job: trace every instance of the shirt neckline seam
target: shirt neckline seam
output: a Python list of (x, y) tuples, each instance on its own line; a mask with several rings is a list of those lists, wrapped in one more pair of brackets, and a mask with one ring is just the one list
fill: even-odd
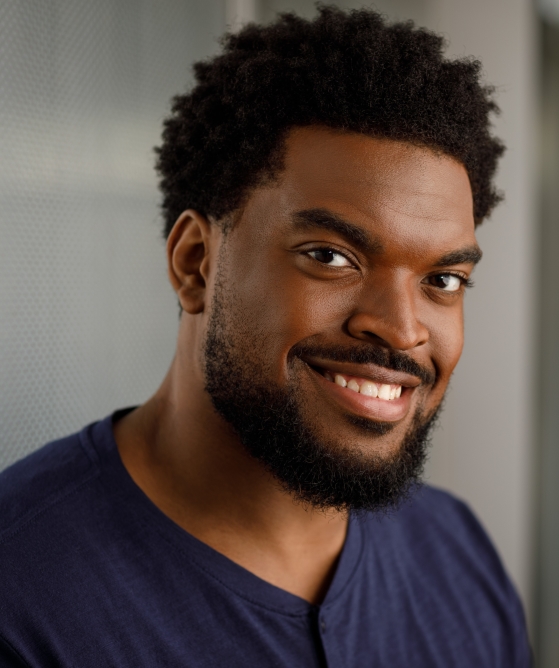
[[(249, 596), (244, 592), (239, 590), (225, 581), (213, 572), (209, 570), (200, 562), (196, 556), (186, 551), (166, 534), (161, 527), (154, 525), (154, 527), (167, 543), (175, 550), (179, 552), (184, 556), (196, 567), (201, 571), (237, 596), (258, 607), (274, 613), (290, 617), (301, 618), (310, 615), (313, 611), (321, 608), (302, 599), (300, 600), (309, 607), (307, 610), (302, 610), (299, 612), (291, 612), (284, 609), (272, 606), (268, 606), (257, 600)], [(149, 528), (149, 525), (140, 518), (140, 522)], [(259, 577), (248, 571), (247, 572), (255, 578)], [(288, 591), (279, 589), (288, 594), (295, 596)], [(218, 555), (227, 558), (226, 556), (216, 551)], [(266, 585), (275, 586), (262, 580)], [(237, 567), (241, 568), (243, 567), (231, 562)], [(214, 549), (209, 546), (205, 546), (210, 549)]]

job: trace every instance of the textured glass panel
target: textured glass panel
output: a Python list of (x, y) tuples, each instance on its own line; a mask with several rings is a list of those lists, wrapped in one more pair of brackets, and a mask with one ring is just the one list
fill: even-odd
[(191, 80), (190, 63), (215, 51), (217, 38), (224, 29), (225, 13), (221, 0), (147, 0), (139, 1), (115, 0), (15, 0), (0, 3), (0, 151), (0, 469), (51, 439), (77, 429), (119, 407), (143, 401), (156, 389), (172, 357), (177, 326), (176, 301), (167, 281), (152, 152), (172, 95), (183, 90)]

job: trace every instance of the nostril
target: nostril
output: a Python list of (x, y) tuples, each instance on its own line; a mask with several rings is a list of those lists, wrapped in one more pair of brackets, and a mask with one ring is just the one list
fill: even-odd
[(379, 345), (383, 347), (391, 347), (389, 343), (384, 339), (378, 335), (373, 332), (371, 332), (366, 330), (362, 333), (365, 334), (368, 339), (375, 342)]
[(374, 343), (379, 347), (396, 350), (410, 350), (428, 341), (429, 333), (425, 326), (411, 313), (405, 313), (401, 310), (395, 310), (394, 312), (374, 314), (366, 311), (360, 311), (351, 315), (344, 327), (349, 335), (355, 339), (368, 341)]

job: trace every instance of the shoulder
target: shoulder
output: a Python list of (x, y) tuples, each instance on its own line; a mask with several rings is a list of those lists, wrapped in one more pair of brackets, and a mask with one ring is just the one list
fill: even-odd
[(12, 465), (0, 473), (0, 545), (5, 544), (13, 535), (18, 533), (40, 516), (61, 502), (97, 474), (98, 469), (93, 451), (89, 451), (83, 445), (84, 431), (50, 443)]
[(381, 517), (369, 516), (366, 524), (369, 529), (368, 534), (381, 532), (391, 536), (391, 541), (402, 547), (413, 548), (416, 559), (422, 555), (431, 565), (435, 562), (446, 565), (451, 568), (459, 562), (462, 566), (491, 572), (492, 576), (508, 582), (500, 559), (489, 537), (479, 521), (466, 503), (447, 492), (424, 484), (393, 513)]
[(507, 617), (513, 626), (523, 629), (524, 621), (522, 607), (516, 591), (491, 540), (467, 504), (444, 491), (424, 485), (394, 513), (383, 516), (369, 515), (364, 523), (364, 535), (371, 552), (382, 563), (389, 564), (396, 577), (411, 577), (415, 588), (422, 590), (422, 596), (427, 591), (446, 592), (446, 598), (461, 607), (467, 600), (473, 616), (487, 612), (493, 617)]
[(451, 517), (456, 518), (460, 517), (465, 520), (476, 519), (466, 503), (447, 491), (423, 483), (408, 500), (403, 503), (400, 509), (404, 516), (414, 516), (421, 515), (436, 522), (441, 520), (445, 520)]
[(429, 485), (421, 485), (410, 497), (406, 499), (394, 510), (379, 517), (371, 514), (368, 518), (370, 522), (383, 524), (404, 530), (412, 535), (434, 532), (438, 535), (449, 533), (459, 538), (488, 540), (480, 523), (468, 505), (463, 501), (448, 492)]
[(407, 523), (416, 521), (420, 519), (437, 530), (444, 530), (448, 528), (457, 529), (469, 534), (476, 534), (481, 533), (485, 536), (483, 529), (468, 504), (447, 491), (428, 485), (422, 485), (401, 507), (397, 512), (400, 516), (402, 521)]
[(482, 554), (491, 567), (498, 570), (502, 570), (501, 561), (489, 537), (474, 513), (466, 503), (447, 492), (425, 484), (401, 510), (401, 522), (409, 530), (412, 526), (430, 543), (434, 541), (439, 549), (446, 554), (457, 553), (470, 555), (478, 560)]
[(387, 601), (391, 601), (397, 591), (407, 607), (415, 609), (423, 620), (431, 620), (436, 628), (452, 629), (453, 636), (464, 639), (464, 647), (477, 646), (483, 656), (492, 656), (490, 665), (530, 666), (530, 651), (521, 601), (489, 537), (467, 504), (448, 493), (428, 486), (424, 486), (392, 513), (384, 515), (369, 514), (363, 522), (363, 532), (368, 554), (364, 569), (369, 573), (382, 572)]

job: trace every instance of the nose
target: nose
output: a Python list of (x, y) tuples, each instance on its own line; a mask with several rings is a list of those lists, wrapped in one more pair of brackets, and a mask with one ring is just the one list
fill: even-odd
[(350, 335), (360, 340), (375, 341), (384, 347), (400, 350), (410, 350), (426, 343), (429, 337), (429, 332), (418, 316), (418, 301), (421, 297), (420, 292), (412, 280), (405, 281), (405, 277), (391, 277), (390, 281), (385, 281), (383, 285), (379, 285), (380, 281), (375, 281), (374, 285), (364, 286), (357, 308), (346, 323)]

